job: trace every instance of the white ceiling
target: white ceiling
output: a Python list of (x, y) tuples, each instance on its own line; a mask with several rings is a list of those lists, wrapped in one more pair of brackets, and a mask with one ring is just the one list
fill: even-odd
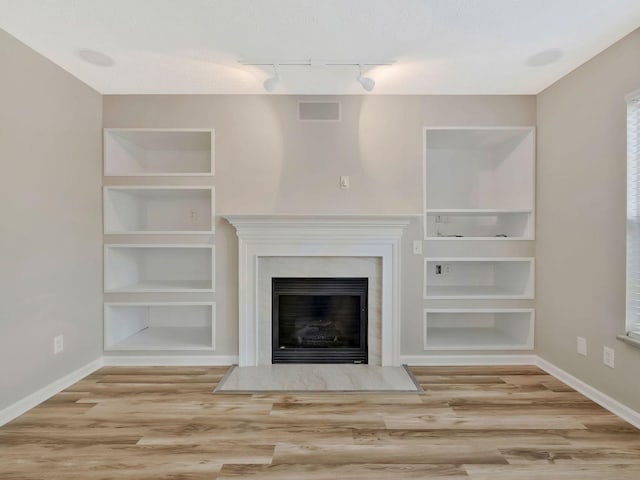
[[(394, 60), (394, 66), (367, 68), (366, 74), (376, 80), (375, 94), (536, 94), (640, 25), (640, 0), (48, 0), (0, 0), (0, 27), (103, 94), (264, 94), (263, 81), (271, 75), (271, 67), (242, 66), (240, 60), (279, 62), (307, 60), (362, 63)], [(355, 79), (355, 67), (313, 65), (280, 68), (281, 80), (274, 94), (365, 94)], [(84, 49), (97, 51), (113, 58), (113, 66), (97, 66), (83, 60), (77, 53)], [(548, 65), (531, 66), (534, 55), (551, 50), (562, 52), (560, 58)]]

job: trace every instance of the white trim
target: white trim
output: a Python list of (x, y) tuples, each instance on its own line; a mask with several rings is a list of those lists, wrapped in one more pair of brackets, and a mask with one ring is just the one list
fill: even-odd
[(425, 257), (425, 261), (433, 262), (437, 261), (448, 262), (477, 262), (512, 261), (526, 262), (527, 261), (533, 261), (535, 257)]
[(58, 379), (0, 411), (0, 427), (14, 419), (43, 402), (81, 380), (95, 371), (101, 368), (104, 364), (103, 357), (97, 359)]
[(257, 302), (259, 258), (271, 256), (288, 257), (380, 257), (382, 261), (381, 364), (385, 366), (399, 365), (401, 298), (400, 292), (401, 240), (404, 229), (417, 215), (225, 215), (226, 219), (236, 228), (238, 237), (239, 278), (239, 362), (241, 366), (258, 366), (259, 352)]
[(482, 208), (474, 209), (468, 209), (425, 209), (426, 213), (431, 214), (456, 215), (468, 215), (472, 214), (477, 215), (490, 215), (506, 213), (520, 213), (525, 214), (532, 213), (532, 209), (511, 209), (507, 208), (499, 209), (480, 209)]
[(423, 240), (428, 241), (450, 241), (455, 242), (472, 240), (473, 241), (532, 241), (536, 239), (529, 237), (448, 237), (442, 236), (440, 237), (427, 237)]
[(238, 355), (217, 355), (187, 356), (183, 355), (177, 356), (160, 355), (152, 356), (104, 356), (104, 366), (229, 366), (238, 364)]
[(192, 133), (190, 132), (199, 133), (205, 133), (214, 132), (214, 130), (210, 128), (158, 128), (136, 127), (131, 128), (125, 127), (104, 127), (104, 131), (127, 132), (131, 131), (136, 132), (177, 132)]
[(535, 365), (569, 386), (617, 416), (633, 425), (637, 428), (640, 428), (640, 413), (623, 404), (572, 375), (540, 357), (536, 356)]
[(640, 100), (640, 89), (638, 89), (631, 92), (624, 96), (624, 99), (625, 103), (631, 103), (629, 102)]
[(464, 354), (458, 355), (441, 355), (435, 354), (433, 355), (401, 355), (400, 358), (401, 363), (411, 366), (478, 366), (505, 365), (534, 365), (537, 358), (535, 355), (507, 355), (509, 354), (501, 355), (500, 354), (494, 355), (490, 354), (486, 355), (468, 355)]
[(422, 138), (422, 176), (421, 180), (422, 188), (422, 204), (421, 208), (422, 214), (421, 214), (423, 225), (423, 239), (426, 240), (428, 239), (427, 230), (427, 218), (428, 214), (427, 201), (427, 185), (426, 187), (427, 179), (427, 135), (428, 127), (423, 127)]
[(103, 245), (108, 248), (208, 248), (212, 249), (216, 246), (212, 244), (164, 244), (148, 244), (122, 243), (113, 243)]

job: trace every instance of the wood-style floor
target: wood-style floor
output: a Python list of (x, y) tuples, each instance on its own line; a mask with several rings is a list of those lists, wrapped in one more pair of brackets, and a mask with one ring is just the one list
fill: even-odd
[(0, 429), (0, 479), (63, 479), (67, 480), (124, 479), (313, 479), (350, 480), (354, 479), (539, 480), (640, 479), (640, 432), (535, 367), (412, 368), (425, 394), (210, 394), (227, 368), (206, 367), (111, 367), (102, 369)]

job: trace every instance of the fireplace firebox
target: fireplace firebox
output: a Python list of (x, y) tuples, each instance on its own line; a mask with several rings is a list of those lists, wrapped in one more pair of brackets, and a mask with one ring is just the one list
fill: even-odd
[(368, 278), (272, 278), (272, 363), (368, 363), (367, 332)]

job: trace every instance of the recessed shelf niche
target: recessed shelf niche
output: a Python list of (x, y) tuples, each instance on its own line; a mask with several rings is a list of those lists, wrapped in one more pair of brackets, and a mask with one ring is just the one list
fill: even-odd
[(215, 302), (197, 302), (121, 303), (108, 302), (104, 305), (105, 351), (132, 350), (215, 350)]
[(426, 240), (533, 240), (533, 215), (531, 210), (504, 209), (500, 210), (492, 209), (442, 209), (438, 210), (427, 210), (425, 216)]
[(210, 176), (214, 173), (213, 150), (214, 134), (212, 130), (184, 129), (144, 129), (110, 128), (104, 130), (104, 176)]
[(451, 258), (424, 258), (424, 299), (534, 299), (534, 258), (513, 258), (509, 257), (501, 258), (466, 258), (455, 257)]
[(214, 292), (214, 246), (190, 244), (172, 245), (113, 244), (104, 246), (104, 284), (106, 293), (125, 292)]
[(425, 128), (425, 210), (444, 209), (510, 209), (533, 210), (535, 141), (534, 129), (530, 127), (496, 127), (492, 128)]
[(424, 309), (424, 350), (529, 350), (533, 348), (534, 340), (534, 309)]
[(213, 215), (215, 211), (214, 202), (214, 187), (175, 187), (125, 186), (109, 186), (104, 188), (104, 234), (113, 234), (214, 233)]

